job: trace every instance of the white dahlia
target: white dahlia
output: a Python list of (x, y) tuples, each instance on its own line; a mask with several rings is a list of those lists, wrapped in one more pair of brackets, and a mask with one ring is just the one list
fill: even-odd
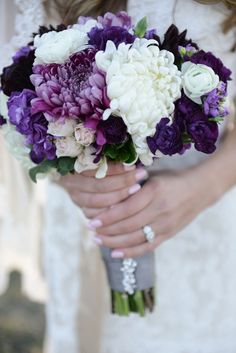
[(165, 50), (160, 50), (157, 41), (144, 39), (136, 39), (133, 44), (128, 44), (122, 43), (116, 48), (114, 44), (110, 40), (107, 44), (105, 52), (99, 51), (96, 55), (96, 62), (98, 67), (106, 73), (107, 93), (110, 100), (110, 108), (104, 112), (103, 119), (107, 119), (111, 113), (122, 117), (133, 140), (138, 156), (145, 165), (150, 165), (152, 162), (152, 155), (146, 143), (146, 137), (154, 135), (156, 124), (164, 117), (168, 117), (174, 112), (174, 103), (181, 95), (181, 74), (174, 62), (174, 57), (172, 53)]

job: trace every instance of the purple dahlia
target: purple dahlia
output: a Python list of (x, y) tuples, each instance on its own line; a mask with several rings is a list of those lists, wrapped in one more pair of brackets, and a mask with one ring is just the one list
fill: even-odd
[(21, 92), (16, 92), (11, 95), (8, 101), (8, 105), (9, 117), (11, 123), (16, 126), (16, 130), (26, 137), (26, 143), (32, 147), (31, 155), (31, 159), (36, 163), (40, 163), (45, 159), (55, 159), (55, 147), (52, 140), (51, 136), (47, 134), (47, 129), (48, 123), (43, 114), (42, 113), (32, 114), (31, 105), (32, 100), (36, 97), (35, 92), (28, 89), (26, 89)]
[(219, 76), (220, 80), (226, 83), (229, 79), (230, 81), (231, 72), (228, 68), (224, 66), (223, 62), (218, 58), (214, 56), (211, 52), (206, 52), (202, 50), (200, 50), (189, 58), (190, 61), (196, 64), (203, 64), (212, 68), (215, 73)]
[(79, 97), (80, 92), (87, 86), (87, 82), (93, 70), (93, 64), (96, 52), (94, 48), (89, 48), (72, 55), (64, 64), (38, 65), (34, 67), (34, 73), (31, 77), (32, 82), (34, 85), (38, 98), (33, 101), (32, 106), (33, 112), (38, 112), (43, 111), (48, 120), (63, 120), (66, 118), (78, 118), (81, 112), (80, 110)]
[(107, 41), (111, 40), (114, 44), (115, 44), (117, 48), (119, 44), (123, 43), (130, 44), (128, 43), (133, 43), (135, 39), (135, 36), (130, 33), (124, 28), (116, 26), (112, 27), (99, 28), (97, 27), (92, 28), (90, 32), (88, 33), (89, 39), (89, 44), (96, 47), (99, 50), (105, 50)]
[(153, 154), (155, 154), (157, 150), (161, 151), (164, 155), (171, 155), (182, 152), (184, 145), (183, 146), (181, 131), (177, 123), (173, 122), (172, 124), (168, 124), (170, 123), (170, 119), (168, 118), (162, 118), (160, 122), (157, 124), (156, 128), (156, 132), (153, 137), (147, 137), (147, 142), (150, 149)]

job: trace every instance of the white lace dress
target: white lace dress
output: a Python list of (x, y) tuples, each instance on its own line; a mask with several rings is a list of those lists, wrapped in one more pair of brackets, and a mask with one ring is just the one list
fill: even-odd
[[(236, 266), (236, 188), (227, 193), (219, 202), (202, 213), (195, 221), (176, 236), (156, 250), (157, 288), (158, 305), (154, 314), (150, 314), (144, 319), (134, 315), (129, 318), (120, 318), (109, 314), (109, 293), (105, 278), (104, 270), (97, 248), (91, 244), (85, 220), (80, 210), (74, 206), (65, 192), (55, 185), (49, 185), (47, 206), (45, 210), (46, 225), (45, 236), (45, 271), (50, 288), (50, 297), (48, 307), (48, 347), (50, 353), (144, 353), (236, 353), (235, 333), (236, 329), (236, 277), (234, 273)], [(136, 19), (148, 15), (151, 25), (158, 28), (160, 34), (172, 23), (176, 23), (181, 30), (188, 28), (190, 37), (198, 42), (203, 49), (212, 50), (236, 73), (236, 65), (235, 54), (230, 52), (235, 36), (233, 30), (225, 36), (221, 33), (220, 24), (229, 11), (222, 5), (201, 5), (193, 1), (179, 0), (129, 0), (129, 11)], [(197, 163), (207, 156), (192, 152), (180, 158), (163, 159), (158, 168), (182, 168)], [(235, 80), (230, 84), (232, 91)]]

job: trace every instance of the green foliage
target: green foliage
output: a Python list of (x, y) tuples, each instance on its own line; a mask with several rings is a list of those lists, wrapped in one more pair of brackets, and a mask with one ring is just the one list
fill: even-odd
[(209, 118), (208, 120), (214, 122), (218, 122), (216, 123), (224, 121), (224, 119), (220, 117), (211, 117), (213, 118)]
[(141, 19), (137, 24), (134, 31), (135, 35), (141, 38), (143, 38), (147, 30), (147, 25), (148, 25), (147, 21), (147, 17), (145, 17)]
[(60, 157), (60, 158), (53, 160), (46, 160), (41, 163), (35, 167), (31, 168), (29, 172), (30, 177), (32, 181), (36, 183), (37, 181), (37, 174), (46, 174), (50, 172), (50, 170), (54, 168), (63, 176), (69, 173), (74, 171), (74, 165), (76, 158), (66, 157)]
[(104, 151), (105, 156), (109, 159), (115, 161), (120, 161), (128, 164), (133, 162), (136, 158), (136, 154), (133, 143), (131, 139), (129, 139), (129, 140), (121, 144), (115, 145), (106, 145)]

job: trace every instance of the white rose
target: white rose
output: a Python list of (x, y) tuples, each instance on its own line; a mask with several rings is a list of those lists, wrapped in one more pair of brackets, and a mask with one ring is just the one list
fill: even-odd
[(80, 154), (79, 154), (75, 163), (74, 168), (77, 173), (80, 173), (84, 171), (89, 170), (97, 169), (98, 165), (93, 162), (95, 157), (95, 153), (96, 151), (94, 147), (90, 146), (87, 146), (89, 147), (82, 148)]
[(77, 29), (71, 28), (59, 32), (53, 31), (46, 33), (41, 36), (37, 35), (34, 40), (34, 45), (36, 48), (35, 54), (36, 58), (33, 65), (40, 64), (45, 64), (56, 63), (61, 64), (65, 62), (72, 54), (82, 50), (87, 46), (88, 42), (88, 38), (87, 34)]
[(77, 124), (75, 120), (67, 119), (62, 123), (58, 122), (50, 122), (48, 125), (48, 130), (47, 132), (52, 135), (58, 137), (65, 137), (72, 136), (75, 128)]
[(2, 115), (6, 120), (8, 117), (8, 109), (7, 105), (8, 97), (2, 92), (4, 91), (0, 91), (0, 115)]
[(77, 142), (84, 146), (88, 146), (92, 144), (94, 142), (95, 138), (95, 131), (89, 128), (86, 128), (82, 122), (75, 127), (75, 138)]
[(182, 66), (183, 82), (183, 88), (186, 96), (196, 103), (201, 105), (201, 97), (214, 89), (218, 86), (219, 82), (219, 77), (213, 70), (213, 69), (208, 66), (201, 64), (197, 64), (189, 62), (185, 62)]
[(56, 153), (57, 157), (77, 157), (81, 152), (82, 147), (78, 144), (74, 138), (75, 137), (61, 137), (55, 141), (56, 149)]

